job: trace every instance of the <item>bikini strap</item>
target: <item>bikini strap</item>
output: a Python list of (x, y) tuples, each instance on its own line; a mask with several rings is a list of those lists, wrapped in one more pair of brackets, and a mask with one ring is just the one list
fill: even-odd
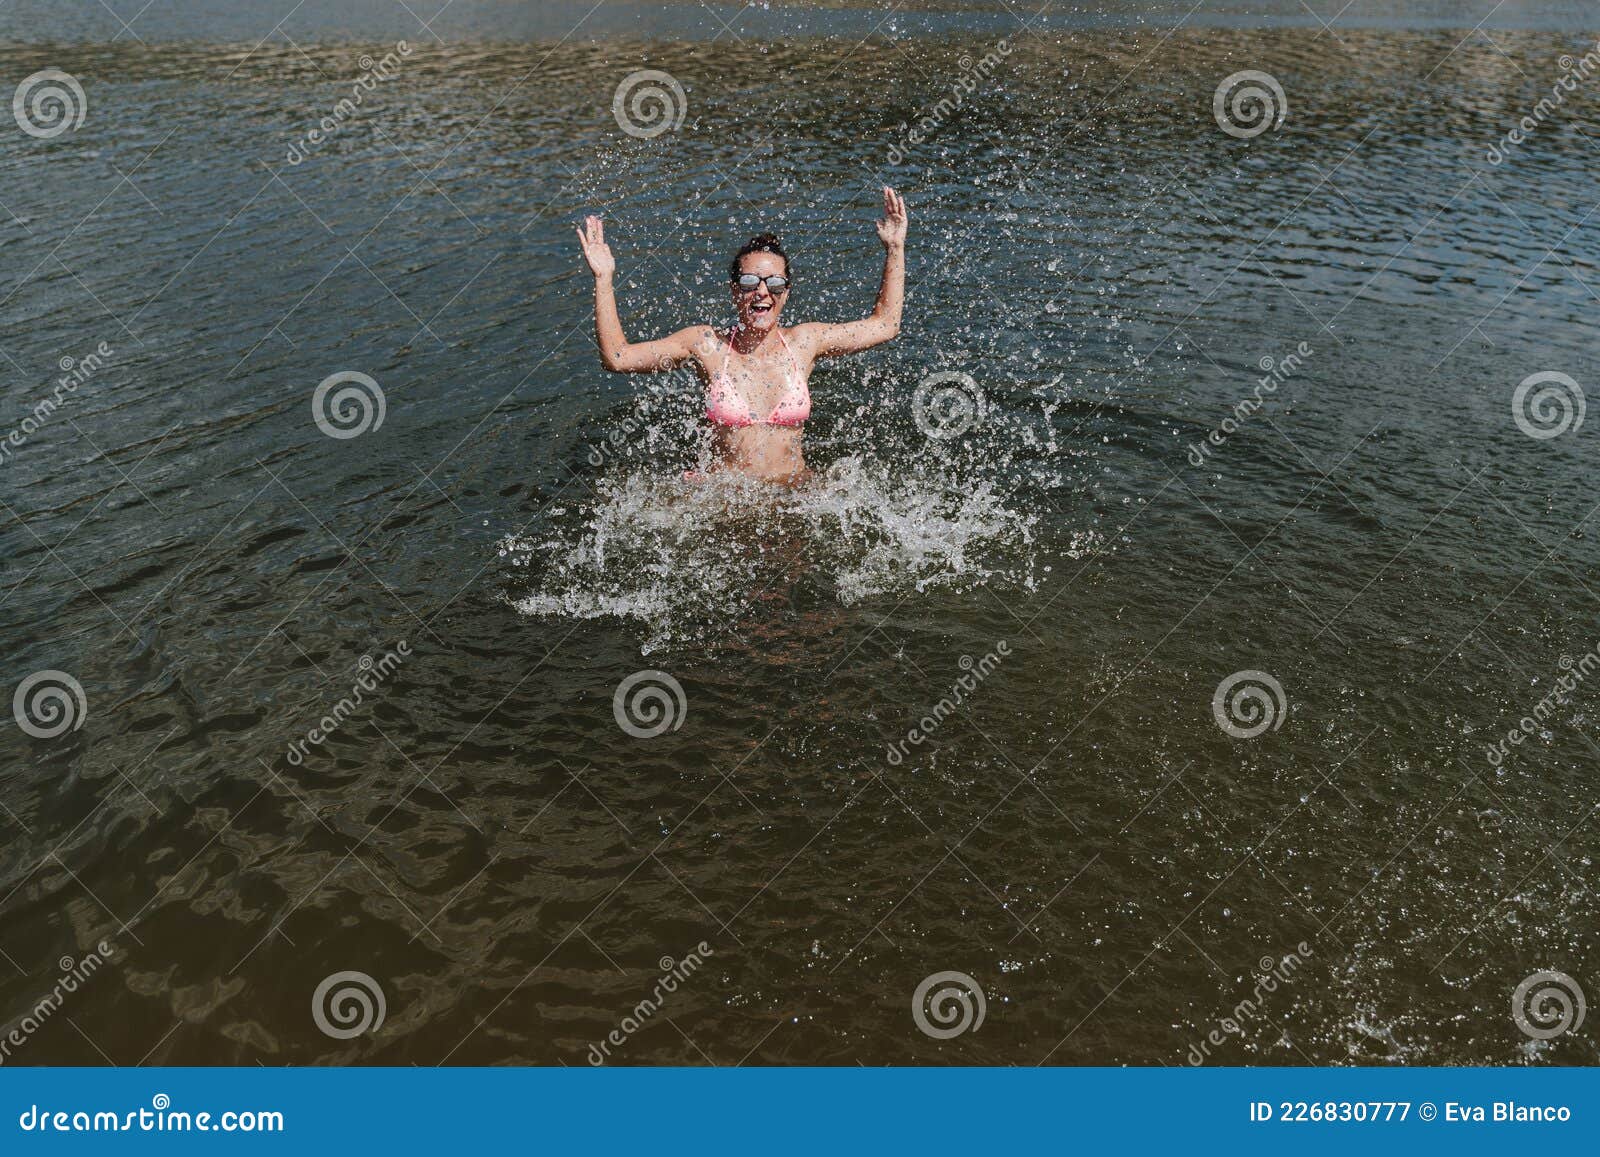
[(793, 353), (786, 340), (780, 326), (777, 330), (777, 334), (780, 341), (784, 346), (797, 380), (799, 380), (801, 376), (798, 360)]

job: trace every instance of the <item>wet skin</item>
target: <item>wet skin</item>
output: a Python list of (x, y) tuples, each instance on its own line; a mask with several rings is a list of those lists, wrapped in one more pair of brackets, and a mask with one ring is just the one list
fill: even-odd
[[(755, 414), (770, 414), (787, 387), (791, 353), (804, 382), (817, 358), (857, 352), (893, 339), (899, 331), (904, 289), (904, 249), (908, 216), (903, 198), (887, 187), (883, 190), (884, 215), (875, 228), (886, 252), (878, 297), (869, 316), (844, 323), (806, 323), (780, 329), (783, 310), (795, 290), (792, 285), (774, 294), (763, 281), (751, 290), (742, 290), (735, 280), (729, 288), (737, 315), (730, 348), (728, 334), (707, 325), (695, 326), (654, 341), (629, 342), (622, 329), (614, 295), (615, 259), (605, 241), (602, 219), (591, 215), (577, 231), (583, 255), (595, 278), (597, 342), (603, 366), (614, 372), (654, 372), (692, 363), (707, 385), (726, 363), (731, 386)], [(711, 472), (731, 471), (766, 482), (793, 486), (812, 476), (802, 453), (802, 427), (757, 423), (741, 427), (713, 426)], [(785, 259), (767, 251), (743, 255), (738, 271), (765, 277), (789, 275)]]

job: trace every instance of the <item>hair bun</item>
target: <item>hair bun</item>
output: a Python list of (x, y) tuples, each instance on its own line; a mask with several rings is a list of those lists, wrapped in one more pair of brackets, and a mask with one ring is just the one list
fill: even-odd
[(777, 235), (769, 231), (757, 234), (738, 250), (730, 264), (730, 279), (738, 280), (741, 260), (750, 253), (770, 253), (782, 259), (785, 277), (790, 276), (790, 261)]

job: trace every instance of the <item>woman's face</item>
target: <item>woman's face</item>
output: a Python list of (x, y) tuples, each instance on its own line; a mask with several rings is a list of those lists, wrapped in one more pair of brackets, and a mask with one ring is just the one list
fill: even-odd
[[(768, 330), (777, 325), (783, 304), (788, 295), (787, 290), (775, 295), (769, 291), (764, 280), (754, 290), (744, 291), (735, 283), (732, 290), (741, 328), (748, 330)], [(783, 258), (771, 253), (757, 252), (744, 255), (740, 262), (740, 274), (754, 274), (764, 279), (771, 276), (785, 276), (785, 263)]]

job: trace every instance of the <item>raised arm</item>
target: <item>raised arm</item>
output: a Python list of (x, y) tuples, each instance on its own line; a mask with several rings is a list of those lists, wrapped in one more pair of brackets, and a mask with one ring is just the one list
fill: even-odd
[(879, 292), (872, 312), (865, 319), (844, 323), (807, 323), (795, 327), (794, 332), (799, 339), (809, 344), (815, 357), (833, 356), (861, 351), (891, 340), (899, 334), (903, 305), (905, 274), (905, 246), (908, 218), (904, 200), (892, 188), (884, 187), (884, 218), (876, 223), (877, 234), (887, 250)]
[(669, 370), (690, 359), (695, 345), (704, 335), (705, 327), (690, 327), (658, 340), (630, 344), (624, 334), (616, 304), (614, 290), (615, 259), (604, 239), (602, 218), (591, 215), (577, 231), (584, 258), (595, 278), (595, 311), (597, 343), (603, 368), (615, 372), (649, 372)]

